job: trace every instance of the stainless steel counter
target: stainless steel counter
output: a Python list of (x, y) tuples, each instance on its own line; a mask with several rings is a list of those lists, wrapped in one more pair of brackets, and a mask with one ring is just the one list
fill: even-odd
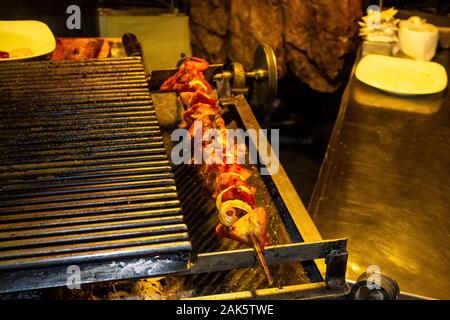
[[(321, 234), (326, 238), (349, 237), (349, 260), (347, 278), (353, 281), (371, 265), (378, 265), (382, 272), (394, 278), (399, 283), (401, 291), (429, 297), (450, 299), (450, 109), (449, 88), (445, 93), (419, 97), (403, 97), (387, 94), (365, 85), (352, 76), (343, 97), (340, 111), (316, 188), (311, 201), (309, 211)], [(449, 51), (441, 51), (434, 60), (445, 66), (449, 75)]]

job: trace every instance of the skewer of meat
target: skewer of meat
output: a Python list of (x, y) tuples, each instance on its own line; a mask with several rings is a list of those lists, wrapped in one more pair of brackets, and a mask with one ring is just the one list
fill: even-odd
[[(257, 190), (249, 184), (247, 180), (251, 175), (251, 171), (233, 161), (229, 164), (226, 141), (226, 129), (225, 122), (221, 115), (222, 110), (213, 94), (211, 86), (205, 79), (203, 72), (210, 66), (207, 61), (197, 58), (186, 58), (175, 75), (166, 80), (161, 87), (160, 91), (176, 91), (179, 95), (180, 100), (185, 109), (184, 115), (180, 127), (189, 130), (192, 137), (196, 134), (195, 121), (201, 121), (203, 130), (216, 129), (219, 133), (218, 141), (224, 158), (219, 163), (205, 164), (201, 167), (200, 172), (205, 181), (212, 187), (213, 196), (216, 200), (216, 206), (218, 210), (219, 223), (216, 228), (216, 234), (220, 237), (229, 238), (253, 247), (256, 251), (258, 260), (262, 266), (270, 284), (273, 280), (263, 255), (264, 249), (269, 242), (269, 238), (266, 230), (267, 222), (267, 215), (264, 208), (256, 206), (254, 196)], [(204, 144), (204, 148), (209, 146)], [(238, 152), (234, 152), (235, 157)]]

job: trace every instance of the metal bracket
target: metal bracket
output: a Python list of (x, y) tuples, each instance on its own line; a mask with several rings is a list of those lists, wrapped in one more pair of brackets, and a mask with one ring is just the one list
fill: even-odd
[[(333, 240), (325, 240), (314, 242), (288, 244), (266, 247), (264, 255), (269, 266), (272, 265), (304, 261), (309, 261), (320, 258), (326, 258), (327, 252), (334, 251), (340, 251), (345, 250), (346, 244), (346, 239), (337, 239)], [(196, 259), (192, 263), (189, 269), (181, 272), (178, 274), (189, 274), (206, 273), (230, 270), (241, 268), (248, 268), (257, 265), (257, 261), (253, 249), (247, 248), (238, 250), (220, 252), (204, 253), (198, 255)]]
[(336, 250), (332, 250), (325, 258), (325, 262), (327, 266), (326, 270), (325, 281), (329, 289), (334, 290), (341, 290), (348, 286), (345, 279), (347, 266), (348, 256), (348, 252), (341, 252), (341, 253)]

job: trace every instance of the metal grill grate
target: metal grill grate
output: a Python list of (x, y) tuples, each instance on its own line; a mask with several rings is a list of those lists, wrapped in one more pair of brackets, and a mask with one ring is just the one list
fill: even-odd
[(183, 219), (172, 172), (169, 164), (140, 58), (123, 58), (76, 62), (36, 62), (0, 64), (0, 271), (108, 260), (126, 257), (135, 258), (139, 256), (191, 251), (191, 245)]

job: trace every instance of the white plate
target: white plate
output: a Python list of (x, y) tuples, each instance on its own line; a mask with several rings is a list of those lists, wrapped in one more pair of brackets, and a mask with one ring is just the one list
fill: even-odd
[(437, 93), (442, 91), (446, 88), (448, 80), (446, 71), (444, 67), (437, 63), (379, 55), (368, 55), (363, 57), (357, 66), (356, 71), (356, 78), (366, 84), (391, 93), (406, 95), (421, 95)]
[(28, 51), (17, 57), (12, 57), (4, 59), (0, 59), (0, 61), (8, 61), (28, 59), (38, 57), (52, 52), (56, 46), (56, 42), (54, 36), (48, 26), (43, 22), (31, 20), (6, 20), (0, 20), (0, 51), (5, 51), (10, 53), (15, 51), (13, 50)]

